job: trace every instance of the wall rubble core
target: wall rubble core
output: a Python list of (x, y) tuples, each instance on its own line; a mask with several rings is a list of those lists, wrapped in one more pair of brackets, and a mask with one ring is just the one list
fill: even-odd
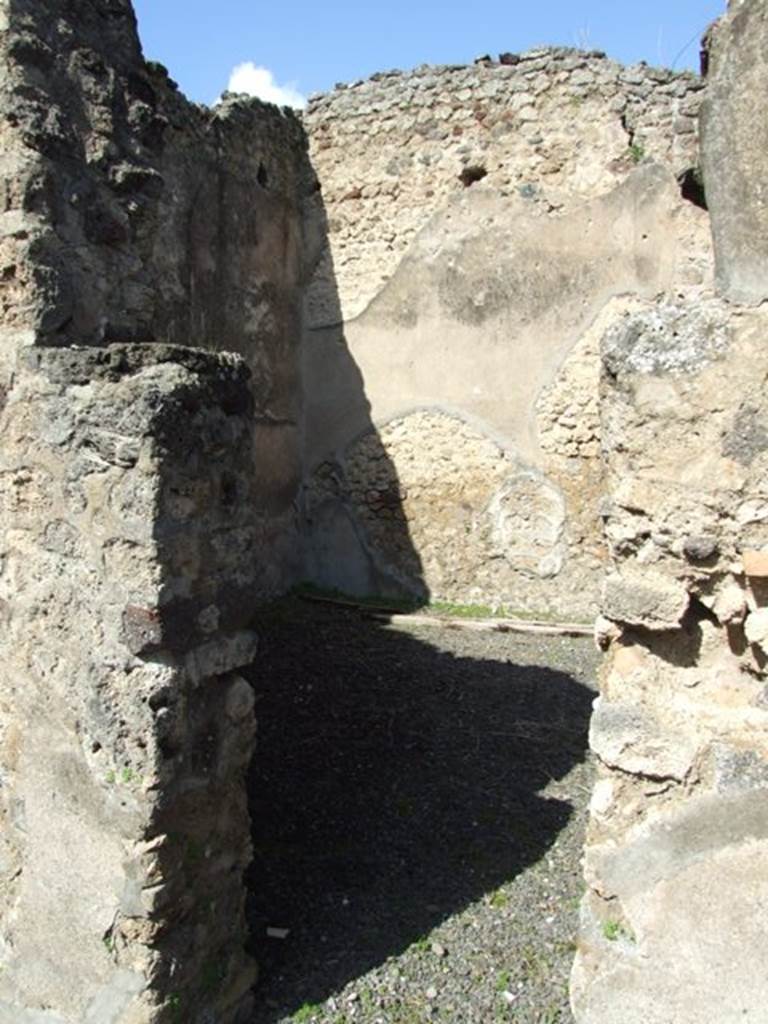
[(256, 498), (271, 580), (264, 576), (264, 592), (284, 591), (298, 572), (295, 503), (300, 483), (300, 323), (303, 274), (302, 205), (315, 186), (301, 123), (295, 115), (266, 104), (231, 98), (210, 110), (187, 102), (162, 67), (142, 60), (133, 11), (128, 0), (74, 6), (61, 0), (5, 0), (8, 24), (0, 39), (3, 57), (0, 84), (3, 106), (14, 114), (3, 126), (4, 229), (0, 243), (4, 267), (0, 287), (3, 315), (0, 387), (11, 372), (10, 352), (32, 343), (53, 346), (156, 342), (240, 353), (251, 368), (258, 472), (265, 480)]
[(571, 993), (578, 1024), (692, 1024), (763, 1019), (768, 1001), (768, 947), (764, 909), (768, 900), (768, 709), (765, 666), (768, 655), (768, 409), (766, 402), (768, 314), (755, 304), (763, 257), (761, 194), (768, 169), (759, 129), (763, 92), (753, 87), (764, 78), (768, 31), (764, 5), (736, 0), (709, 35), (711, 82), (704, 102), (703, 178), (712, 215), (719, 295), (680, 297), (646, 305), (606, 332), (602, 346), (601, 421), (609, 489), (603, 512), (612, 565), (604, 584), (598, 637), (608, 652), (589, 737), (599, 765), (584, 862), (587, 889)]
[(559, 215), (620, 185), (634, 165), (646, 157), (668, 167), (675, 176), (698, 163), (697, 121), (703, 84), (699, 76), (640, 65), (625, 67), (599, 53), (548, 47), (518, 55), (517, 63), (478, 63), (468, 66), (423, 66), (410, 72), (384, 72), (310, 99), (306, 119), (313, 161), (318, 172), (329, 223), (329, 245), (309, 287), (309, 320), (316, 327), (356, 319), (389, 280), (419, 233), (462, 187), (461, 172), (480, 167), (487, 173), (479, 180), (504, 196), (521, 198), (537, 212)]

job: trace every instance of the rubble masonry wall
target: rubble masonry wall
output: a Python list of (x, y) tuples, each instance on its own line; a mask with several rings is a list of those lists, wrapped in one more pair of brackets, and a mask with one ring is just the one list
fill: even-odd
[(768, 695), (765, 670), (768, 647), (768, 412), (766, 400), (768, 318), (744, 284), (759, 281), (762, 265), (762, 199), (767, 171), (760, 130), (768, 23), (764, 4), (735, 0), (709, 37), (709, 74), (702, 118), (705, 183), (713, 220), (718, 290), (707, 298), (683, 293), (676, 300), (649, 304), (607, 332), (602, 343), (601, 419), (610, 493), (604, 511), (612, 567), (604, 585), (598, 635), (607, 652), (589, 738), (599, 764), (584, 861), (587, 888), (571, 999), (578, 1024), (693, 1024), (709, 1018), (723, 1024), (763, 1017), (767, 1000), (765, 903), (768, 898)]
[(144, 63), (129, 1), (4, 0), (0, 7), (1, 56), (0, 363), (0, 811), (3, 827), (0, 854), (0, 1021), (16, 1024), (141, 1024), (233, 1022), (246, 1014), (256, 970), (244, 952), (243, 872), (251, 857), (244, 776), (254, 745), (253, 692), (235, 671), (257, 656), (249, 618), (257, 599), (284, 591), (296, 577), (301, 556), (296, 507), (301, 476), (299, 359), (303, 246), (301, 210), (304, 194), (314, 188), (301, 124), (292, 114), (252, 101), (230, 100), (209, 111), (186, 102), (161, 67)]

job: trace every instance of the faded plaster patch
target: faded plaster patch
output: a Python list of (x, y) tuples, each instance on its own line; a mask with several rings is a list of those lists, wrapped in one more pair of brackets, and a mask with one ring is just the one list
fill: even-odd
[(564, 532), (566, 519), (565, 503), (558, 489), (539, 473), (522, 467), (516, 473), (512, 474), (496, 492), (487, 507), (492, 524), (492, 541), (496, 555), (503, 558), (516, 570), (546, 578), (557, 576), (562, 569), (565, 556)]

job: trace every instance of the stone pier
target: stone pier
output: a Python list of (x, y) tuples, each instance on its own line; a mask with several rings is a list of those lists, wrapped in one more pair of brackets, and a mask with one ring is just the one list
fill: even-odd
[(768, 311), (751, 307), (764, 296), (764, 195), (768, 173), (762, 126), (768, 21), (764, 4), (736, 0), (710, 34), (709, 77), (702, 117), (704, 183), (712, 217), (719, 293), (695, 300), (683, 293), (640, 309), (608, 332), (602, 344), (602, 442), (610, 484), (603, 511), (612, 564), (604, 584), (598, 638), (608, 652), (591, 728), (591, 744), (601, 768), (593, 797), (585, 858), (586, 894), (571, 993), (578, 1024), (731, 1024), (765, 1019), (768, 996), (768, 694), (765, 669), (768, 653)]
[(0, 715), (3, 814), (0, 1020), (39, 1024), (232, 1020), (255, 975), (244, 955), (243, 872), (251, 857), (243, 774), (252, 752), (255, 731), (252, 690), (235, 672), (255, 658), (256, 637), (248, 628), (248, 595), (255, 583), (250, 510), (252, 406), (247, 370), (238, 357), (150, 345), (93, 349), (31, 349), (20, 362), (3, 410), (0, 514), (3, 531), (0, 654), (4, 669)]

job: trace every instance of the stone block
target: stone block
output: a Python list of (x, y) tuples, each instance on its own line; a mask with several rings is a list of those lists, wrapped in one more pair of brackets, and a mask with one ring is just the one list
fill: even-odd
[(605, 581), (603, 589), (602, 610), (605, 617), (614, 621), (640, 626), (653, 630), (664, 630), (676, 628), (681, 623), (689, 604), (689, 595), (683, 585), (653, 569), (635, 566), (624, 566), (619, 571), (611, 573)]
[[(759, 910), (768, 896), (768, 789), (756, 792), (694, 798), (656, 820), (637, 827), (622, 844), (609, 843), (589, 853), (587, 871), (591, 884), (609, 900), (588, 899), (582, 907), (582, 933), (571, 982), (571, 998), (576, 1020), (599, 1024), (701, 1024), (705, 1019), (730, 1024), (752, 1019), (759, 1022), (768, 1003), (768, 975), (765, 970), (765, 922)], [(605, 935), (600, 914), (614, 920), (620, 914), (627, 941), (609, 940)]]
[(743, 589), (735, 583), (724, 586), (715, 596), (710, 607), (720, 623), (737, 623), (743, 621), (747, 610), (746, 596)]
[(768, 41), (768, 10), (763, 3), (752, 0), (736, 0), (708, 35), (708, 68), (706, 93), (701, 115), (701, 158), (707, 202), (711, 217), (715, 252), (717, 285), (725, 298), (737, 303), (756, 305), (768, 298), (768, 123), (764, 116), (764, 98), (768, 93), (768, 63), (764, 60)]
[(768, 650), (768, 609), (764, 608), (753, 612), (746, 617), (744, 625), (745, 634), (749, 642)]
[(609, 701), (601, 696), (596, 702), (590, 728), (590, 746), (604, 764), (629, 774), (656, 779), (670, 779), (681, 782), (689, 775), (698, 749), (698, 741), (695, 735), (685, 733), (668, 725), (642, 705), (619, 701)]

